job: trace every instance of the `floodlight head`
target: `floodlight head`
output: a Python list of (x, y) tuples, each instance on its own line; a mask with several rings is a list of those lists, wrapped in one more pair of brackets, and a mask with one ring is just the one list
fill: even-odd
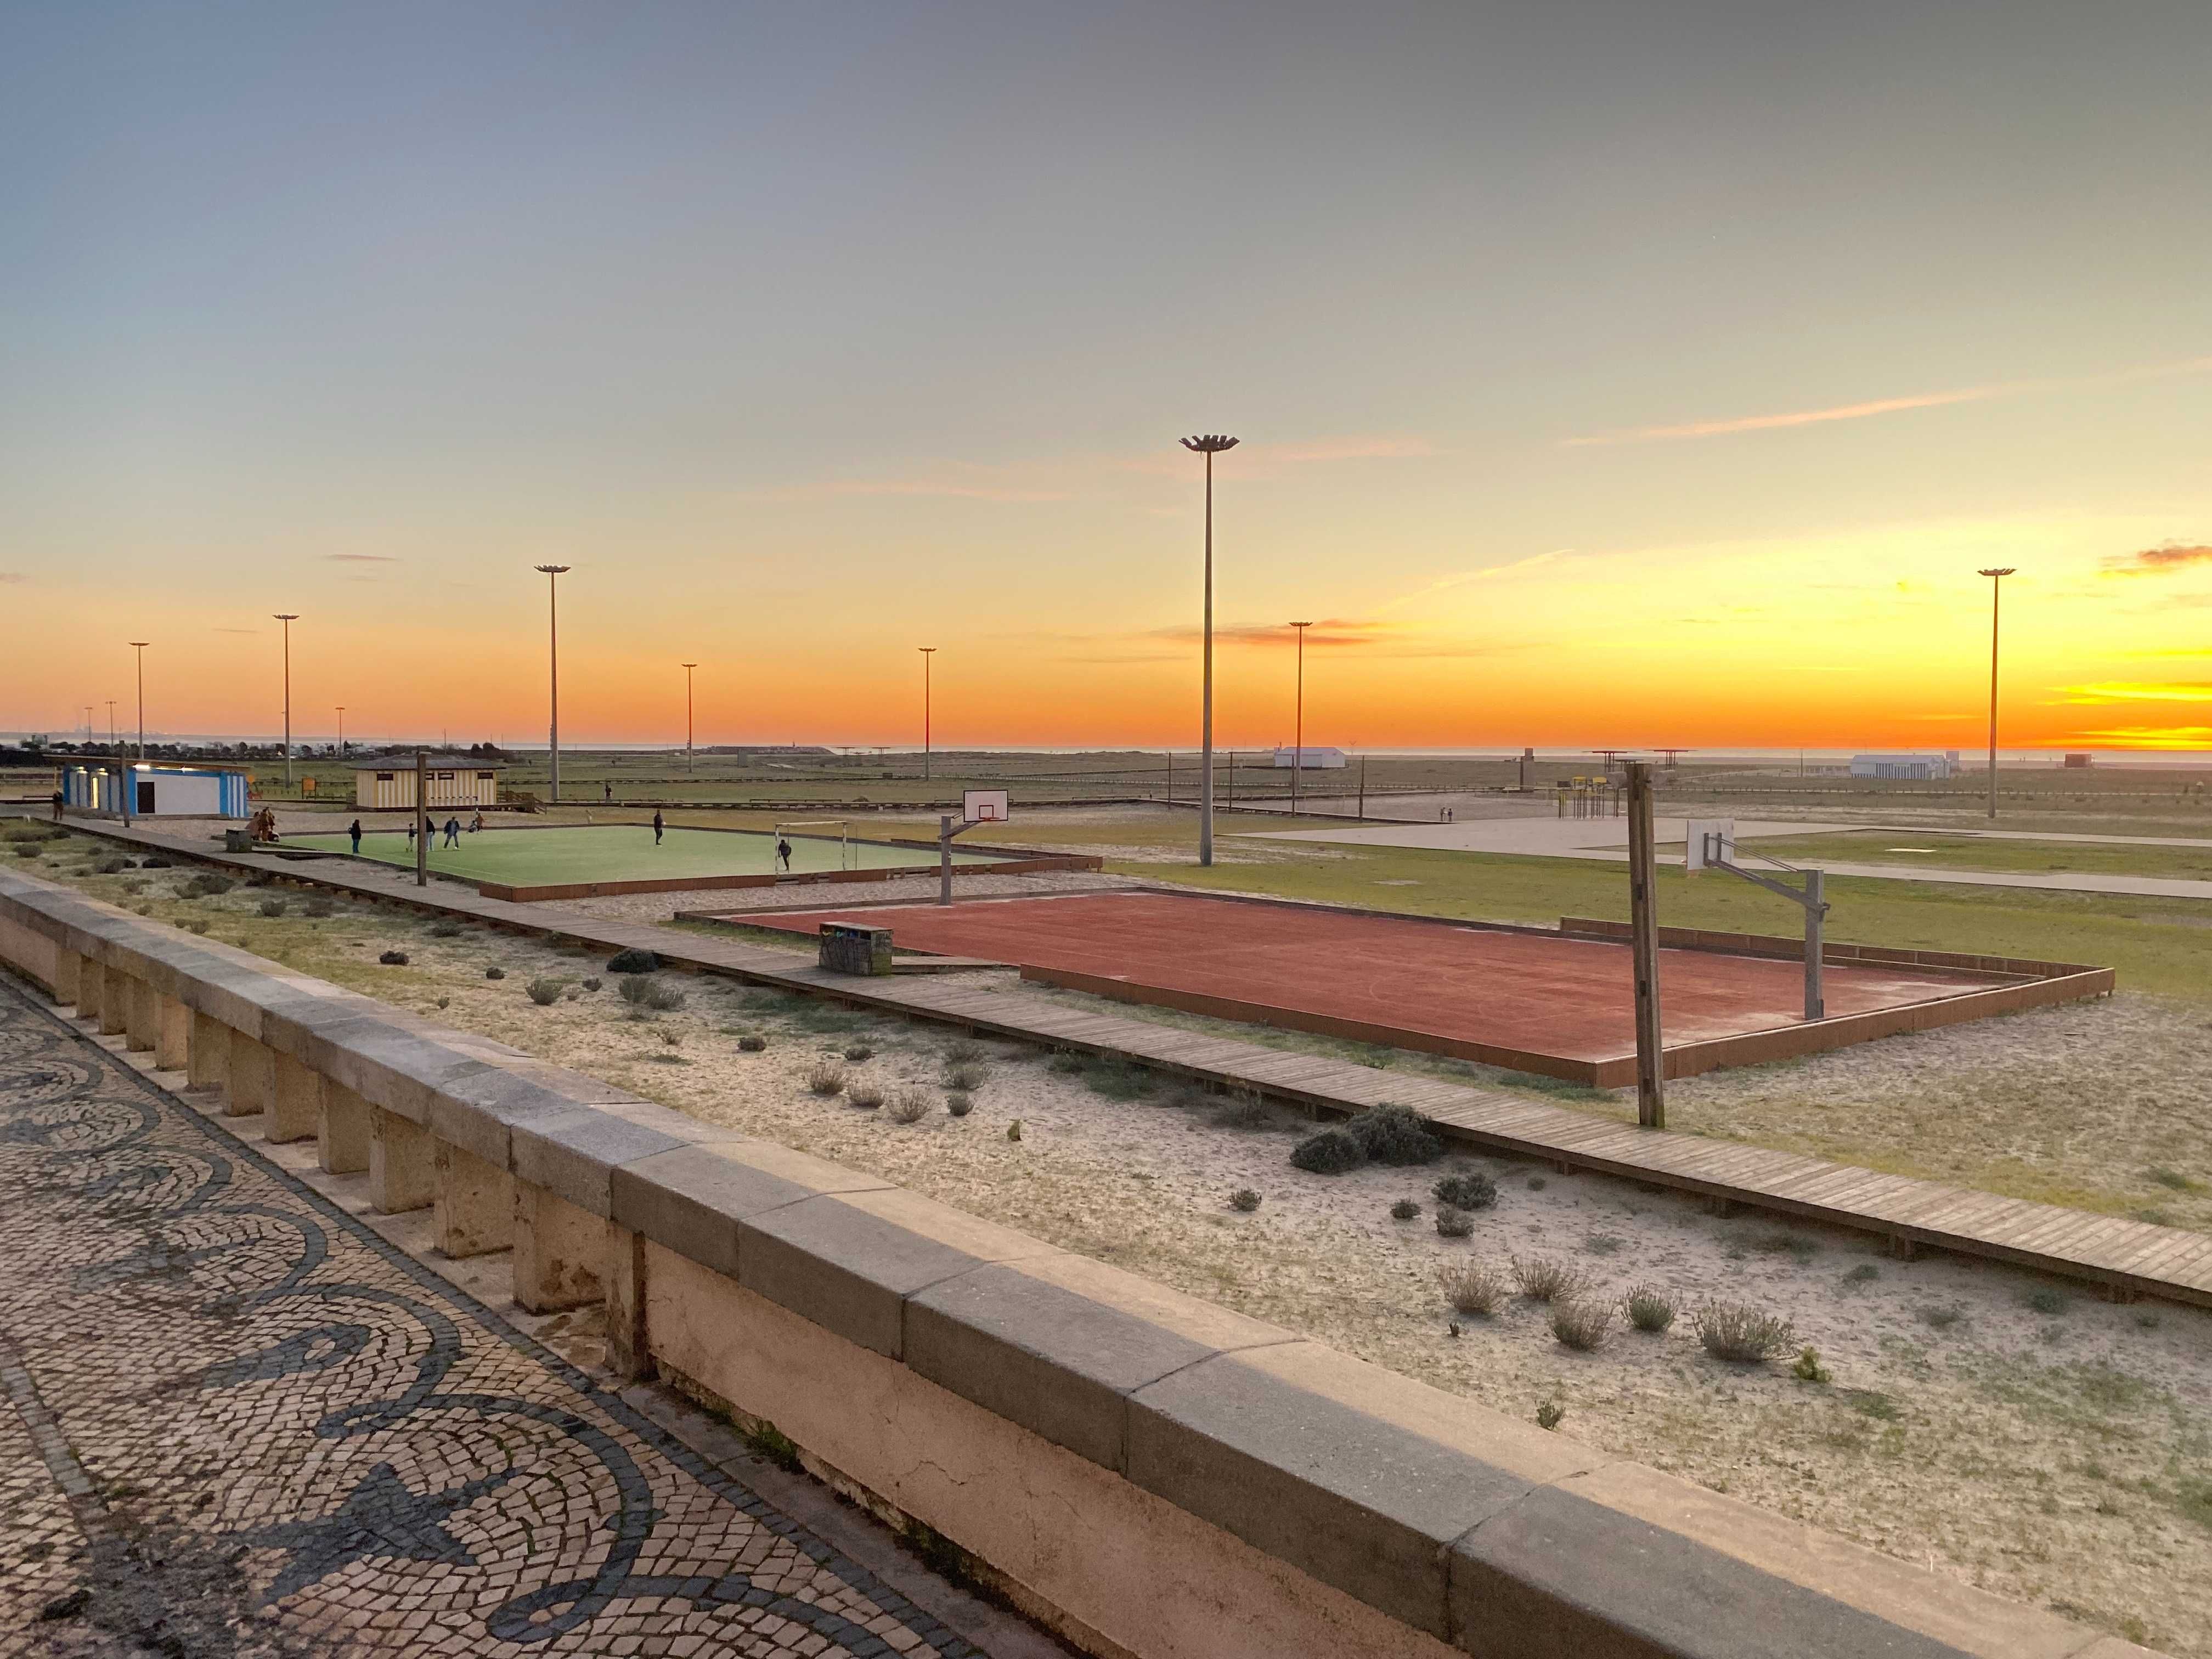
[(533, 566), (536, 570), (550, 576), (556, 576), (561, 574), (567, 574), (571, 567), (549, 563)]
[(143, 648), (151, 643), (149, 641), (129, 641), (134, 647)]
[(933, 653), (939, 648), (934, 647), (921, 647), (916, 648), (925, 655)]
[(1287, 624), (1294, 629), (1304, 629), (1314, 625), (1311, 621), (1293, 621)]
[(272, 613), (272, 619), (288, 623), (292, 620), (299, 619), (299, 613)]
[(1196, 453), (1218, 453), (1236, 447), (1239, 441), (1237, 437), (1223, 434), (1204, 434), (1184, 438), (1180, 441), (1184, 447)]
[(1995, 568), (1980, 569), (1978, 574), (1984, 577), (2001, 578), (2015, 573), (2015, 568)]
[(684, 662), (679, 665), (689, 670), (696, 669), (698, 665), (696, 662)]

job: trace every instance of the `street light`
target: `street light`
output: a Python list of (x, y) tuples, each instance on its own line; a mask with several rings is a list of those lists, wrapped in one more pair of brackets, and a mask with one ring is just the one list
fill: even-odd
[(1212, 486), (1213, 455), (1237, 446), (1237, 438), (1222, 434), (1205, 434), (1180, 440), (1185, 447), (1206, 456), (1204, 603), (1201, 758), (1200, 788), (1200, 835), (1199, 863), (1205, 867), (1212, 864), (1213, 803), (1212, 726)]
[(118, 741), (116, 720), (116, 699), (106, 699), (110, 718), (110, 748), (117, 747)]
[(138, 732), (137, 743), (137, 761), (143, 767), (145, 758), (145, 724), (144, 720), (143, 653), (149, 641), (130, 641), (137, 652), (137, 715)]
[(925, 717), (924, 778), (926, 782), (931, 776), (931, 678), (932, 659), (938, 647), (916, 647), (924, 657), (925, 684), (924, 714)]
[(1980, 569), (1978, 574), (1992, 580), (1991, 662), (1989, 727), (1989, 818), (1994, 821), (1997, 815), (1997, 755), (1998, 629), (2002, 579), (2015, 573), (2015, 568), (1991, 568)]
[(1300, 781), (1303, 762), (1303, 651), (1304, 631), (1313, 624), (1310, 622), (1293, 622), (1288, 624), (1297, 631), (1297, 657), (1296, 709), (1294, 726), (1294, 750), (1292, 773), (1291, 810), (1294, 817), (1298, 814)]
[(549, 800), (556, 805), (560, 799), (558, 732), (557, 635), (557, 575), (566, 573), (572, 568), (548, 563), (532, 567), (549, 577), (550, 706), (550, 770)]
[(694, 757), (693, 694), (693, 672), (698, 665), (695, 662), (686, 662), (681, 665), (686, 670), (687, 725), (687, 774), (696, 770)]
[(335, 706), (337, 720), (338, 746), (342, 758), (346, 752), (344, 735), (343, 716), (345, 710), (345, 706)]
[(284, 720), (284, 750), (286, 786), (289, 790), (294, 782), (289, 697), (289, 625), (290, 621), (298, 619), (300, 613), (273, 613), (273, 618), (283, 623)]

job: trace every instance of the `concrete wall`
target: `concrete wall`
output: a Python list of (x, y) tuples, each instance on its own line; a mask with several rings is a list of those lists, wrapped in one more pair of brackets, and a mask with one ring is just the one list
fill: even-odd
[(377, 1208), (434, 1207), (440, 1244), (457, 1255), (511, 1247), (517, 1300), (536, 1310), (605, 1303), (612, 1363), (632, 1376), (659, 1370), (757, 1430), (772, 1424), (817, 1472), (893, 1518), (957, 1545), (1019, 1602), (1094, 1653), (1180, 1659), (1305, 1655), (1505, 1659), (2114, 1659), (2142, 1650), (1887, 1559), (837, 1165), (675, 1113), (595, 1080), (9, 871), (0, 871), (0, 954), (18, 972), (102, 1012), (152, 1006), (166, 1047), (184, 1040), (191, 1072), (297, 1135), (312, 1113), (326, 1168), (364, 1170)]

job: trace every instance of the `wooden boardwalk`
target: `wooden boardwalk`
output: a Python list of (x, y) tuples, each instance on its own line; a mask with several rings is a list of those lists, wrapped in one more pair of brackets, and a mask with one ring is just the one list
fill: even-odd
[(438, 880), (419, 890), (398, 872), (351, 873), (360, 866), (325, 860), (299, 866), (269, 854), (228, 855), (181, 838), (110, 824), (77, 823), (91, 832), (222, 866), (608, 949), (640, 948), (680, 964), (889, 1012), (1056, 1048), (1118, 1055), (1218, 1086), (1288, 1099), (1323, 1113), (1352, 1113), (1389, 1102), (1418, 1109), (1448, 1137), (1483, 1148), (1700, 1194), (1721, 1205), (1738, 1205), (1879, 1234), (1902, 1254), (1922, 1246), (1990, 1258), (2081, 1279), (2121, 1296), (2147, 1295), (2212, 1307), (2212, 1235), (2047, 1205), (1693, 1134), (1647, 1129), (1532, 1099), (1084, 1010), (928, 976), (860, 977), (828, 973), (799, 955), (696, 934), (483, 897), (471, 889)]

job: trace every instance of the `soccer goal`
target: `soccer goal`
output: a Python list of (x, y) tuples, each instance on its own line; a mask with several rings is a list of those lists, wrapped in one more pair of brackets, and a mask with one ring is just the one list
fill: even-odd
[(775, 824), (773, 833), (778, 840), (793, 837), (826, 841), (834, 840), (839, 844), (839, 869), (855, 869), (857, 854), (849, 820), (817, 819), (791, 821)]

